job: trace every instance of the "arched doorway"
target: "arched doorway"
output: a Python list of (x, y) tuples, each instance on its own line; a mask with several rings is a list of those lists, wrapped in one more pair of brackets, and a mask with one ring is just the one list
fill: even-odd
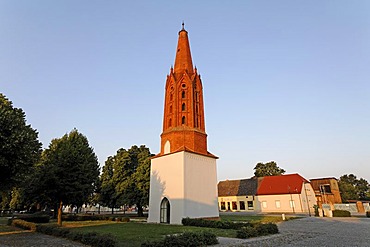
[(160, 207), (160, 223), (170, 223), (170, 205), (169, 201), (166, 197), (162, 199)]

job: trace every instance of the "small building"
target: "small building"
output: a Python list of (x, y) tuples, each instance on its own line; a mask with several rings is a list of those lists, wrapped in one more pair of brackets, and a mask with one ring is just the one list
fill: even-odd
[(317, 203), (320, 209), (321, 207), (322, 209), (322, 204), (327, 204), (331, 205), (332, 208), (334, 204), (338, 204), (342, 203), (341, 197), (340, 193), (337, 179), (333, 177), (328, 177), (326, 178), (322, 178), (310, 179), (311, 186), (312, 186), (314, 190)]
[(255, 197), (257, 192), (258, 182), (258, 178), (250, 178), (252, 179), (230, 180), (222, 181), (218, 183), (218, 190), (219, 206), (221, 211), (255, 211)]
[(219, 209), (222, 211), (250, 211), (266, 213), (313, 213), (313, 207), (316, 203), (314, 191), (309, 181), (298, 174), (287, 174), (289, 175), (270, 176), (255, 178), (236, 180), (228, 180), (219, 182), (218, 187), (218, 191), (219, 195), (218, 199), (219, 203)]

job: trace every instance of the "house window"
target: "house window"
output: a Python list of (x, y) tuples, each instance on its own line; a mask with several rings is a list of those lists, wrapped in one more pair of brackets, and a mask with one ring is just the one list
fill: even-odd
[(322, 194), (331, 193), (332, 193), (331, 190), (331, 188), (329, 184), (324, 184), (326, 185), (320, 185), (320, 191)]
[(182, 124), (185, 124), (186, 123), (186, 119), (184, 115), (182, 118)]
[(267, 208), (267, 202), (266, 201), (262, 201), (262, 206), (263, 208)]
[(186, 106), (184, 102), (182, 105), (182, 111), (185, 111), (186, 110)]
[(226, 210), (225, 202), (221, 202), (221, 210)]
[(237, 202), (233, 201), (232, 204), (232, 208), (233, 210), (237, 210)]
[(294, 200), (290, 200), (289, 203), (290, 201), (290, 208), (295, 208), (295, 205)]
[(244, 201), (241, 201), (239, 202), (240, 210), (245, 210), (245, 202)]
[(254, 206), (253, 205), (253, 201), (248, 201), (247, 204), (248, 204), (248, 208), (249, 210), (253, 210)]
[(227, 202), (227, 210), (231, 211), (230, 210), (231, 208), (230, 207), (230, 202)]
[(276, 208), (279, 209), (281, 207), (280, 202), (280, 200), (276, 200), (275, 203)]

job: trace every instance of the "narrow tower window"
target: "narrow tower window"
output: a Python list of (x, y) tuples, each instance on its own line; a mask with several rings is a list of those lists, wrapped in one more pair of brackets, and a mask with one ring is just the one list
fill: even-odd
[(182, 111), (185, 111), (186, 110), (186, 106), (184, 102), (182, 105)]
[(185, 124), (186, 120), (185, 116), (183, 116), (182, 119), (182, 124)]
[(185, 98), (186, 94), (185, 91), (182, 91), (182, 98)]
[(173, 94), (171, 92), (170, 97), (170, 101), (174, 100), (173, 99)]
[(172, 119), (170, 117), (169, 122), (169, 127), (173, 126), (172, 125)]
[(170, 113), (172, 113), (172, 104), (170, 107), (170, 111), (169, 109)]

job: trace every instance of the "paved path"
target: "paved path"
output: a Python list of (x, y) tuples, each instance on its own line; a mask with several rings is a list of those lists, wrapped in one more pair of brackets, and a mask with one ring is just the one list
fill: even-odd
[(0, 235), (0, 247), (87, 247), (85, 245), (65, 239), (29, 231), (19, 231), (21, 232), (16, 232), (9, 234), (4, 234)]
[(240, 240), (221, 238), (219, 246), (277, 246), (282, 247), (305, 246), (309, 247), (326, 246), (370, 246), (370, 218), (357, 218), (353, 217), (349, 218), (321, 218), (311, 217), (309, 218), (298, 219), (279, 223), (278, 225), (280, 233), (275, 235), (244, 240)]

